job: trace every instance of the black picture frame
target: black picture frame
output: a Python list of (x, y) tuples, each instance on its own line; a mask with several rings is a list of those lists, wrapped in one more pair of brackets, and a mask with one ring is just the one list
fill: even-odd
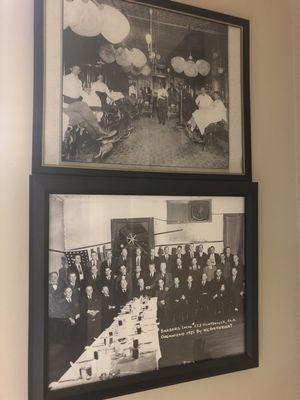
[[(144, 179), (115, 178), (103, 177), (99, 178), (49, 175), (36, 175), (30, 177), (30, 277), (29, 354), (29, 400), (73, 399), (90, 400), (111, 397), (183, 382), (256, 367), (258, 366), (258, 189), (257, 183), (241, 182), (221, 182), (217, 184), (210, 182), (198, 181), (196, 185), (194, 179), (187, 179), (179, 185), (176, 179), (163, 180), (150, 178)], [(138, 380), (135, 375), (107, 381), (85, 385), (49, 392), (47, 388), (47, 356), (48, 287), (49, 237), (49, 197), (50, 193), (61, 194), (97, 194), (128, 195), (162, 195), (233, 196), (241, 196), (245, 198), (245, 254), (246, 264), (252, 267), (246, 269), (247, 294), (245, 305), (246, 324), (245, 335), (245, 354), (197, 362), (179, 366), (163, 368), (158, 371), (140, 374)]]
[(242, 27), (242, 63), (241, 67), (242, 83), (242, 116), (243, 138), (243, 156), (244, 172), (235, 174), (209, 173), (168, 172), (134, 171), (130, 170), (104, 169), (91, 168), (83, 166), (70, 167), (53, 165), (43, 165), (43, 139), (44, 117), (44, 70), (45, 66), (44, 61), (45, 48), (44, 17), (45, 13), (44, 0), (35, 0), (34, 14), (34, 39), (35, 43), (34, 50), (34, 104), (32, 156), (32, 172), (37, 173), (58, 174), (71, 175), (76, 174), (82, 176), (98, 176), (131, 177), (131, 176), (152, 178), (151, 177), (157, 176), (161, 179), (172, 179), (185, 180), (188, 174), (189, 179), (199, 179), (199, 175), (202, 180), (227, 181), (252, 181), (251, 136), (250, 107), (250, 75), (249, 54), (250, 24), (249, 20), (209, 10), (175, 2), (168, 0), (157, 0), (154, 4), (153, 0), (139, 0), (138, 3), (150, 6), (160, 7), (169, 11), (176, 11), (220, 22), (231, 25)]

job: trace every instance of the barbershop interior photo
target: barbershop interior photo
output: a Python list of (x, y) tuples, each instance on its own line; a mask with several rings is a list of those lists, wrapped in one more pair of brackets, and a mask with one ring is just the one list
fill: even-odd
[[(61, 157), (62, 161), (91, 162), (111, 164), (166, 166), (184, 167), (189, 164), (196, 168), (221, 169), (228, 168), (229, 141), (228, 137), (229, 123), (228, 119), (229, 97), (228, 70), (228, 28), (225, 24), (217, 23), (183, 14), (170, 13), (159, 9), (117, 0), (100, 2), (89, 2), (90, 12), (97, 11), (105, 15), (101, 33), (95, 36), (95, 28), (88, 17), (88, 11), (85, 7), (86, 18), (82, 17), (79, 22), (77, 1), (64, 1), (63, 60), (63, 125)], [(74, 91), (72, 75), (78, 77), (82, 84), (81, 96), (86, 110), (71, 109)], [(80, 0), (78, 6), (84, 3)]]

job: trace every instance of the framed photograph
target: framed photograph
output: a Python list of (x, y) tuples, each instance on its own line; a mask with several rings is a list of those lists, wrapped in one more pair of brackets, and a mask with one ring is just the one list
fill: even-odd
[(33, 172), (40, 173), (91, 174), (105, 176), (130, 176), (130, 172), (151, 177), (154, 173), (166, 178), (170, 173), (182, 181), (189, 173), (195, 180), (200, 173), (202, 179), (251, 180), (250, 96), (249, 91), (249, 21), (244, 19), (165, 0), (154, 1), (150, 0), (35, 0), (35, 83), (33, 161)]
[[(146, 179), (81, 177), (49, 175), (36, 175), (31, 178), (30, 223), (30, 305), (29, 400), (73, 399), (95, 400), (259, 366), (258, 365), (257, 238), (257, 185), (245, 182), (208, 183), (186, 179), (180, 186), (177, 180)], [(193, 212), (183, 221), (181, 208), (167, 210), (172, 202), (180, 202)], [(179, 223), (174, 224), (177, 211)], [(169, 224), (170, 215), (173, 222)]]

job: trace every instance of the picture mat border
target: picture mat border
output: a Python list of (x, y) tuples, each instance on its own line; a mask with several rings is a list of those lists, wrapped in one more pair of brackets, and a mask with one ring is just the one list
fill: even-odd
[(221, 170), (210, 170), (191, 168), (168, 167), (143, 166), (131, 168), (130, 166), (123, 165), (107, 164), (102, 168), (97, 164), (90, 165), (86, 163), (82, 165), (78, 163), (70, 163), (70, 165), (61, 164), (53, 166), (43, 164), (44, 146), (43, 147), (44, 125), (44, 111), (43, 104), (45, 99), (44, 82), (45, 75), (44, 70), (44, 52), (45, 48), (44, 15), (44, 0), (35, 0), (35, 71), (34, 102), (35, 108), (34, 117), (33, 140), (32, 171), (36, 173), (55, 173), (86, 175), (109, 176), (132, 176), (134, 173), (137, 176), (150, 176), (158, 175), (163, 178), (167, 178), (172, 174), (173, 178), (184, 179), (188, 173), (191, 179), (198, 179), (200, 174), (203, 180), (209, 179), (214, 180), (246, 180), (251, 181), (252, 177), (251, 154), (250, 100), (249, 67), (249, 21), (244, 19), (168, 0), (159, 0), (154, 5), (152, 0), (147, 0), (131, 1), (134, 3), (158, 8), (162, 8), (167, 11), (174, 11), (209, 20), (241, 28), (242, 34), (241, 47), (240, 51), (243, 56), (241, 62), (241, 75), (242, 79), (241, 86), (242, 91), (241, 95), (242, 113), (241, 113), (243, 132), (242, 137), (242, 145), (243, 149), (242, 160), (244, 172), (240, 173), (232, 173)]
[[(214, 182), (199, 181), (197, 187), (194, 180), (187, 179), (179, 187), (177, 180), (143, 179), (117, 178), (113, 180), (107, 176), (102, 178), (46, 175), (34, 175), (30, 179), (30, 304), (29, 327), (30, 331), (29, 340), (29, 400), (50, 400), (55, 399), (80, 400), (93, 400), (121, 395), (178, 383), (256, 367), (258, 366), (258, 245), (257, 241), (258, 227), (258, 212), (257, 208), (258, 194), (258, 187), (256, 183), (240, 182), (220, 182), (217, 187)], [(251, 265), (251, 268), (246, 268), (246, 278), (247, 292), (245, 306), (245, 344), (246, 350), (244, 354), (196, 362), (191, 364), (167, 367), (157, 371), (138, 374), (138, 383), (136, 375), (49, 392), (48, 387), (48, 366), (47, 362), (48, 336), (48, 274), (49, 252), (49, 194), (96, 194), (127, 195), (200, 196), (245, 197), (245, 253), (246, 265)], [(47, 268), (40, 268), (43, 264)]]

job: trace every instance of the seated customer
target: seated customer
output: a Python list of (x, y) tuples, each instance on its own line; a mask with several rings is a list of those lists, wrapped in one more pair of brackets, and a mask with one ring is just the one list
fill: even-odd
[(194, 111), (193, 115), (189, 122), (190, 128), (193, 132), (197, 125), (201, 135), (204, 135), (206, 127), (213, 123), (217, 123), (222, 121), (227, 122), (227, 111), (221, 99), (220, 92), (216, 91), (213, 94), (213, 98), (214, 100), (208, 107)]
[(95, 138), (100, 137), (107, 134), (100, 126), (95, 116), (90, 108), (86, 102), (82, 101), (85, 94), (82, 85), (82, 81), (78, 78), (81, 71), (79, 66), (74, 65), (70, 68), (71, 72), (63, 77), (63, 108), (64, 112), (69, 118), (69, 125), (73, 126), (80, 125), (86, 128), (92, 137)]

